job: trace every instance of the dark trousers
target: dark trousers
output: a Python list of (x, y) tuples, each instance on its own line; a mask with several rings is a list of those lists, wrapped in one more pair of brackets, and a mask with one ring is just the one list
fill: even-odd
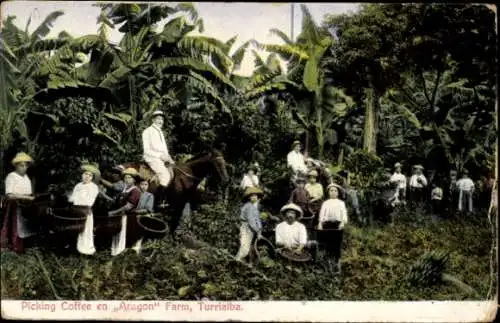
[(318, 237), (319, 243), (323, 245), (327, 254), (329, 258), (332, 258), (336, 261), (340, 260), (343, 240), (343, 236), (344, 232), (343, 230), (328, 230), (330, 229), (334, 229), (338, 228), (338, 223), (326, 222), (322, 224), (324, 230), (318, 232)]
[(406, 197), (405, 194), (406, 196), (405, 191), (407, 191), (403, 188), (399, 188), (398, 191), (398, 197), (400, 201), (406, 200), (405, 199)]
[(421, 188), (411, 187), (410, 190), (410, 198), (412, 202), (414, 202), (419, 203), (424, 201), (425, 188)]
[(442, 205), (443, 205), (441, 200), (439, 200), (433, 199), (431, 202), (432, 209), (432, 213), (435, 215), (440, 216), (442, 215)]

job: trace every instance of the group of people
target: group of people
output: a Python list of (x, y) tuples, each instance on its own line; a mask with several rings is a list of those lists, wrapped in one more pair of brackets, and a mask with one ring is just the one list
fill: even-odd
[[(344, 178), (341, 184), (337, 184), (323, 163), (302, 155), (300, 140), (292, 143), (292, 149), (287, 156), (287, 164), (292, 173), (291, 180), (295, 186), (286, 205), (281, 208), (281, 222), (274, 227), (275, 243), (278, 248), (285, 248), (299, 253), (308, 248), (315, 256), (318, 246), (324, 246), (330, 267), (336, 272), (340, 272), (340, 260), (344, 227), (348, 222), (348, 214), (345, 201), (349, 203), (356, 215), (360, 214), (356, 191), (349, 186), (349, 181)], [(442, 180), (438, 179), (430, 183), (424, 174), (424, 166), (414, 165), (412, 174), (408, 179), (402, 172), (402, 164), (398, 162), (394, 166), (394, 174), (387, 173), (378, 186), (382, 190), (375, 202), (379, 202), (384, 206), (384, 210), (375, 207), (375, 212), (391, 214), (395, 206), (408, 203), (412, 206), (419, 204), (430, 205), (435, 215), (441, 215), (447, 205), (451, 212), (457, 211), (469, 213), (473, 213), (473, 199), (475, 184), (469, 176), (467, 170), (462, 171), (460, 180), (456, 171), (451, 170), (448, 184), (445, 188)], [(263, 194), (259, 180), (259, 165), (255, 163), (250, 165), (240, 184), (245, 202), (240, 213), (240, 247), (236, 256), (237, 261), (249, 255), (252, 242), (261, 236), (263, 231), (259, 201)], [(326, 196), (324, 187), (319, 178), (319, 171), (327, 175)]]
[[(328, 268), (335, 273), (340, 273), (341, 269), (340, 262), (344, 228), (348, 221), (347, 207), (341, 197), (345, 194), (343, 186), (331, 182), (327, 185), (326, 190), (328, 196), (325, 200), (323, 186), (318, 180), (318, 163), (308, 163), (300, 151), (301, 147), (300, 142), (294, 141), (291, 152), (287, 156), (288, 165), (293, 173), (293, 181), (296, 186), (286, 204), (281, 209), (282, 220), (274, 227), (275, 237), (275, 244), (278, 249), (285, 249), (300, 254), (305, 250), (309, 250), (315, 260), (319, 248), (324, 247), (327, 255)], [(240, 261), (249, 255), (252, 243), (255, 238), (261, 238), (263, 229), (259, 201), (263, 194), (257, 174), (259, 165), (252, 164), (240, 183), (245, 201), (240, 213), (240, 247), (235, 258)], [(304, 173), (309, 177), (307, 185)]]
[(405, 203), (407, 198), (410, 203), (429, 202), (433, 213), (436, 215), (442, 215), (446, 207), (452, 214), (456, 211), (466, 213), (471, 213), (474, 211), (473, 202), (473, 197), (475, 189), (475, 182), (470, 178), (467, 170), (463, 170), (460, 178), (458, 178), (458, 172), (451, 169), (447, 185), (442, 179), (437, 179), (429, 185), (429, 181), (423, 173), (424, 169), (423, 165), (414, 165), (412, 174), (408, 181), (406, 176), (402, 172), (402, 166), (399, 162), (394, 165), (394, 172), (388, 181), (394, 185), (394, 192), (390, 199), (391, 203), (394, 205)]
[[(91, 255), (96, 252), (94, 244), (94, 218), (92, 209), (99, 196), (110, 205), (111, 209), (108, 213), (108, 217), (121, 216), (121, 231), (112, 237), (111, 252), (113, 256), (120, 254), (126, 249), (127, 235), (127, 223), (131, 224), (129, 214), (150, 214), (154, 212), (154, 195), (148, 192), (149, 180), (141, 177), (135, 168), (124, 169), (119, 166), (114, 170), (121, 174), (121, 180), (112, 183), (102, 178), (99, 168), (90, 164), (81, 165), (81, 181), (75, 185), (68, 197), (70, 208), (55, 208), (50, 211), (55, 215), (69, 212), (86, 216), (85, 224), (83, 230), (78, 234), (76, 248), (81, 254)], [(142, 132), (143, 151), (143, 159), (150, 167), (158, 178), (160, 192), (164, 192), (173, 178), (172, 168), (175, 163), (169, 153), (162, 129), (164, 122), (164, 115), (162, 111), (153, 111), (151, 118), (153, 124)], [(23, 214), (23, 208), (16, 206), (16, 211), (5, 215), (2, 223), (1, 248), (10, 248), (17, 252), (24, 252), (23, 241), (33, 236), (38, 232), (37, 221)], [(28, 154), (21, 152), (16, 155), (12, 161), (14, 169), (5, 179), (5, 194), (8, 201), (34, 201), (34, 196), (31, 181), (27, 174), (28, 166), (34, 161)], [(133, 249), (140, 253), (142, 240), (139, 236), (133, 244)], [(98, 184), (102, 184), (105, 189), (100, 189)]]
[[(51, 213), (57, 215), (63, 215), (71, 213), (86, 216), (84, 227), (77, 237), (76, 242), (76, 248), (80, 254), (91, 255), (96, 252), (94, 244), (94, 233), (95, 229), (93, 211), (96, 200), (100, 197), (104, 200), (110, 201), (112, 210), (108, 212), (108, 216), (121, 216), (121, 229), (119, 233), (112, 237), (111, 252), (113, 256), (122, 253), (125, 249), (127, 226), (127, 214), (131, 212), (138, 214), (153, 214), (154, 197), (148, 190), (148, 181), (140, 177), (136, 169), (130, 168), (121, 170), (122, 180), (115, 183), (111, 183), (101, 178), (100, 170), (95, 165), (85, 164), (81, 166), (81, 181), (76, 184), (68, 197), (69, 207), (51, 209)], [(24, 252), (23, 240), (35, 235), (39, 232), (38, 219), (33, 219), (29, 214), (23, 214), (24, 208), (17, 206), (13, 219), (10, 213), (4, 215), (1, 236), (2, 248), (10, 248), (17, 252)], [(34, 161), (27, 153), (18, 153), (12, 161), (15, 170), (9, 173), (5, 181), (5, 190), (6, 196), (9, 201), (23, 200), (32, 202), (35, 198), (30, 179), (27, 174), (28, 166)], [(102, 184), (114, 193), (112, 198), (98, 187), (98, 182)], [(139, 253), (142, 239), (138, 238), (133, 248)]]

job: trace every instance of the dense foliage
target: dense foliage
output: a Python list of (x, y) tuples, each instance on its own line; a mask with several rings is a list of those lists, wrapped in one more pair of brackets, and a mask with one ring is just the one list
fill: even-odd
[[(0, 94), (0, 181), (2, 185), (13, 156), (23, 149), (36, 159), (30, 173), (38, 191), (46, 191), (54, 183), (57, 190), (66, 191), (79, 179), (75, 171), (83, 159), (105, 165), (141, 159), (140, 135), (152, 110), (161, 109), (167, 114), (165, 130), (173, 156), (196, 154), (209, 145), (221, 147), (230, 166), (233, 184), (215, 206), (206, 204), (193, 214), (193, 231), (212, 246), (209, 250), (193, 251), (174, 245), (168, 239), (149, 244), (151, 257), (126, 254), (113, 261), (106, 252), (85, 261), (76, 256), (58, 257), (44, 248), (30, 250), (25, 257), (2, 252), (2, 297), (29, 298), (52, 298), (55, 293), (47, 282), (51, 280), (60, 297), (96, 299), (214, 298), (267, 299), (464, 299), (471, 294), (450, 285), (439, 285), (442, 270), (466, 281), (477, 292), (476, 298), (485, 298), (489, 288), (489, 254), (491, 237), (484, 210), (489, 204), (489, 195), (474, 218), (433, 222), (424, 211), (411, 210), (391, 227), (360, 227), (358, 222), (348, 228), (344, 275), (340, 282), (321, 274), (321, 267), (295, 269), (278, 262), (267, 262), (266, 268), (257, 268), (268, 280), (251, 269), (231, 262), (223, 251), (234, 255), (238, 245), (236, 220), (240, 201), (236, 187), (247, 165), (256, 161), (262, 166), (261, 180), (267, 193), (262, 205), (273, 213), (287, 201), (290, 191), (285, 157), (294, 139), (302, 139), (310, 156), (323, 158), (334, 173), (344, 170), (351, 172), (351, 182), (359, 191), (362, 207), (369, 214), (373, 184), (377, 174), (392, 167), (396, 160), (404, 164), (403, 172), (409, 173), (411, 164), (421, 163), (432, 176), (445, 176), (450, 169), (469, 170), (478, 187), (478, 196), (489, 192), (482, 189), (487, 178), (494, 177), (496, 137), (495, 84), (496, 62), (495, 14), (484, 5), (402, 4), (363, 4), (358, 12), (341, 15), (327, 15), (320, 25), (313, 20), (306, 6), (302, 6), (302, 30), (295, 40), (278, 29), (271, 30), (283, 40), (282, 44), (262, 44), (249, 39), (239, 48), (232, 48), (237, 36), (227, 40), (192, 35), (193, 30), (203, 31), (203, 21), (192, 4), (100, 4), (99, 33), (75, 38), (65, 31), (54, 38), (46, 38), (62, 11), (53, 12), (34, 30), (15, 25), (15, 17), (6, 17), (0, 35), (0, 77), (3, 90)], [(437, 249), (450, 253), (447, 269), (431, 270), (428, 277), (407, 278), (411, 265), (427, 252)], [(234, 74), (252, 47), (269, 53), (267, 60), (254, 50), (255, 70), (249, 78)], [(116, 28), (124, 35), (118, 45), (107, 40), (109, 28)], [(431, 287), (413, 287), (409, 281), (432, 281)], [(209, 180), (209, 189), (217, 188)]]

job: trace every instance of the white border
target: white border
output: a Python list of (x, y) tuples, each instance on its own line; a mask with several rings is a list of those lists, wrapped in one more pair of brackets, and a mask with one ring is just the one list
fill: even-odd
[[(288, 322), (297, 321), (332, 322), (337, 321), (348, 322), (490, 322), (494, 320), (497, 309), (497, 301), (466, 301), (462, 302), (440, 301), (401, 302), (378, 301), (354, 302), (316, 301), (312, 302), (300, 301), (264, 301), (260, 302), (252, 301), (229, 301), (225, 302), (209, 301), (148, 301), (144, 302), (136, 301), (17, 301), (1, 300), (1, 307), (2, 318), (28, 320), (85, 320), (196, 321), (225, 321), (230, 320), (253, 321), (284, 321)], [(213, 310), (201, 310), (200, 305), (213, 308)]]

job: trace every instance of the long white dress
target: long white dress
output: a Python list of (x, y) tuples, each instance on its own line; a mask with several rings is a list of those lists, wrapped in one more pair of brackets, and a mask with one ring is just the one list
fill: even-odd
[[(111, 251), (111, 255), (114, 256), (121, 254), (126, 248), (126, 243), (127, 221), (127, 216), (123, 215), (121, 218), (121, 228), (120, 232), (113, 236), (112, 240)], [(142, 239), (140, 239), (131, 247), (139, 254), (141, 247), (142, 243)], [(126, 194), (134, 189), (138, 190), (137, 186), (130, 186), (132, 187), (125, 188), (122, 194)]]
[[(92, 182), (88, 183), (79, 182), (74, 188), (72, 193), (69, 198), (69, 200), (73, 205), (78, 206), (83, 206), (92, 207), (99, 193), (98, 186)], [(79, 253), (90, 255), (94, 254), (96, 251), (94, 244), (94, 231), (93, 233), (94, 224), (92, 211), (90, 211), (85, 222), (85, 226), (83, 231), (78, 235), (77, 242), (77, 249)]]
[[(27, 175), (22, 176), (15, 172), (10, 172), (5, 180), (5, 193), (7, 194), (32, 195), (32, 185), (30, 180)], [(29, 227), (28, 220), (23, 216), (20, 208), (17, 208), (17, 224), (18, 236), (21, 238), (27, 238), (37, 233)]]

